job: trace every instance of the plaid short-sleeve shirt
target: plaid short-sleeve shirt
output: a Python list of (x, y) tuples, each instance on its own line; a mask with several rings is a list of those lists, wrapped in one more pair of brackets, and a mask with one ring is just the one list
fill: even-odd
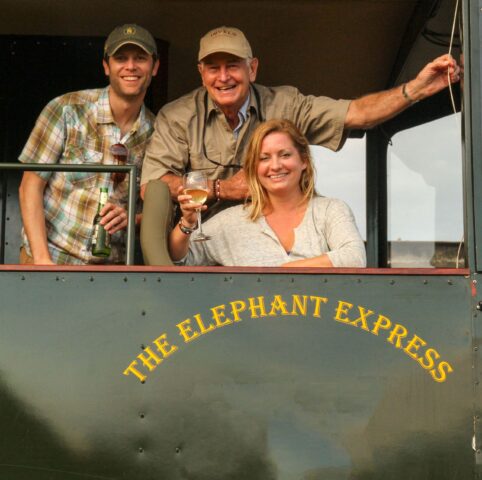
[[(69, 93), (52, 100), (41, 113), (19, 158), (22, 163), (109, 164), (116, 163), (109, 149), (114, 143), (123, 143), (129, 151), (127, 163), (137, 165), (139, 178), (147, 141), (153, 130), (154, 116), (143, 105), (138, 117), (130, 131), (122, 137), (120, 129), (114, 121), (109, 102), (109, 87), (102, 89), (95, 89)], [(114, 186), (109, 173), (69, 172), (37, 172), (47, 183), (44, 194), (44, 206), (48, 245), (52, 260), (59, 264), (71, 264), (104, 263), (104, 260), (92, 256), (90, 252), (93, 229), (93, 220), (97, 210), (100, 187), (109, 187), (110, 201), (119, 204), (126, 204), (128, 188), (128, 177), (122, 182)], [(117, 232), (112, 239), (112, 253), (108, 263), (122, 262), (124, 254), (123, 242), (124, 232)], [(23, 231), (24, 244), (30, 254), (27, 236)]]

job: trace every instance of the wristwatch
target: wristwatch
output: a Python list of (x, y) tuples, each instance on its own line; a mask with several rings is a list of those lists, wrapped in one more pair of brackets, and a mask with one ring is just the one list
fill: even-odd
[(197, 228), (197, 224), (193, 227), (188, 227), (184, 225), (183, 225), (182, 221), (182, 217), (181, 217), (178, 224), (180, 229), (183, 234), (189, 235), (193, 233)]

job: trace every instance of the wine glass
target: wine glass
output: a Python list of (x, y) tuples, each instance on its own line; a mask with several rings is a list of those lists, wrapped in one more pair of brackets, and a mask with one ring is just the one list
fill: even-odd
[[(208, 193), (209, 191), (207, 178), (204, 173), (197, 171), (193, 171), (185, 174), (183, 177), (183, 183), (184, 193), (192, 196), (191, 203), (199, 203), (204, 204), (207, 199)], [(201, 208), (196, 209), (198, 218), (198, 233), (191, 239), (196, 242), (209, 240), (211, 237), (206, 235), (202, 232), (201, 215)]]

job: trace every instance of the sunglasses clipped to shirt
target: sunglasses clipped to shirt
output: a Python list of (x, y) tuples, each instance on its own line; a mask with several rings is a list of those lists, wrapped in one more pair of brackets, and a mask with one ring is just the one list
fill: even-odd
[[(109, 150), (117, 164), (122, 166), (126, 165), (128, 156), (128, 150), (126, 146), (120, 143), (115, 143), (117, 144), (112, 145)], [(126, 177), (126, 172), (112, 172), (110, 177), (113, 182), (115, 186), (124, 181)]]

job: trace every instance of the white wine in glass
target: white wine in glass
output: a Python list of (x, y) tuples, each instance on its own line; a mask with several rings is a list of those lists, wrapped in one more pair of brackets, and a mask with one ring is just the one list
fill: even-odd
[[(208, 194), (208, 180), (204, 173), (195, 171), (187, 173), (183, 177), (183, 183), (184, 193), (192, 196), (191, 202), (204, 204), (206, 202)], [(209, 240), (211, 238), (202, 232), (201, 213), (201, 208), (197, 209), (198, 223), (198, 233), (192, 237), (192, 240), (197, 242)]]

